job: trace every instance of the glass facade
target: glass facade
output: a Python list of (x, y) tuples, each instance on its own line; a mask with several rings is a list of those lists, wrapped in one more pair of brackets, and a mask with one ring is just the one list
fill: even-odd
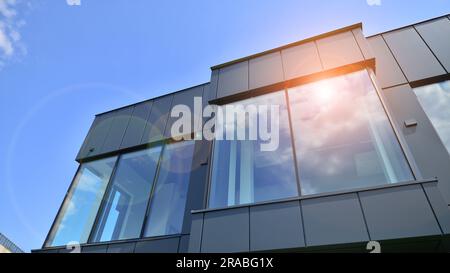
[[(246, 113), (242, 119), (235, 112), (231, 120), (227, 114), (223, 120), (217, 120), (216, 128), (223, 128), (225, 139), (214, 140), (209, 183), (208, 208), (216, 208), (274, 200), (413, 180), (413, 176), (404, 154), (368, 72), (364, 70), (247, 99), (217, 108), (224, 109), (228, 106), (237, 106)], [(194, 153), (195, 141), (180, 141), (90, 162), (81, 165), (45, 246), (61, 246), (73, 241), (81, 243), (98, 242), (170, 235), (182, 233)], [(449, 142), (448, 133), (450, 113), (440, 102), (449, 102), (449, 81), (441, 84), (416, 89), (419, 98), (447, 146)], [(276, 142), (274, 149), (263, 149), (263, 143)], [(258, 126), (256, 139), (251, 138), (254, 130), (250, 124)], [(243, 130), (247, 140), (242, 140), (239, 136)]]
[[(298, 196), (297, 184), (301, 195), (307, 195), (359, 188), (414, 180), (413, 175), (398, 140), (367, 71), (363, 70), (352, 73), (291, 88), (286, 91), (290, 107), (286, 107), (285, 91), (281, 91), (237, 102), (243, 105), (278, 105), (280, 110), (279, 119), (279, 147), (273, 151), (260, 151), (259, 140), (215, 140), (209, 199), (209, 207), (213, 208), (265, 201)], [(292, 124), (295, 152), (291, 146), (290, 119)], [(225, 128), (236, 130), (237, 126), (230, 126), (225, 119)], [(297, 166), (294, 163), (294, 153), (296, 157)], [(298, 181), (294, 169), (297, 168)]]
[(153, 194), (152, 200), (150, 206), (150, 210), (144, 233), (145, 237), (168, 235), (181, 233), (185, 210), (190, 175), (192, 171), (191, 169), (195, 143), (194, 141), (186, 141), (169, 144), (165, 146), (161, 160), (160, 167)]
[(100, 217), (95, 234), (94, 241), (106, 241), (139, 238), (144, 220), (145, 214), (161, 151), (161, 146), (156, 147), (128, 154), (121, 156), (104, 205)]
[(367, 71), (360, 71), (353, 73), (308, 84), (289, 89), (288, 94), (291, 105), (292, 119), (301, 189), (302, 195), (313, 194), (413, 180), (413, 176), (402, 150)]
[[(281, 91), (241, 101), (235, 104), (245, 107), (251, 105), (277, 105), (279, 110), (279, 121), (278, 128), (271, 128), (272, 123), (267, 119), (268, 132), (279, 129), (278, 140), (278, 147), (273, 151), (261, 151), (261, 145), (264, 141), (259, 138), (255, 140), (216, 140), (214, 144), (214, 152), (209, 204), (209, 208), (224, 207), (234, 205), (258, 202), (293, 197), (298, 195), (298, 187), (296, 181), (295, 167), (291, 142), (289, 122), (285, 92)], [(229, 121), (224, 120), (226, 130), (235, 130), (230, 133), (236, 135), (237, 126), (244, 126), (249, 136), (249, 125), (251, 120), (258, 121), (265, 115), (271, 118), (271, 109), (267, 108), (268, 112), (260, 111), (249, 111), (245, 124), (238, 124), (237, 119), (232, 120), (235, 126), (230, 126)], [(219, 128), (224, 125), (218, 124)]]
[(116, 157), (113, 157), (87, 163), (81, 165), (78, 172), (75, 177), (73, 184), (67, 196), (48, 239), (46, 245), (49, 246), (59, 246), (68, 244), (70, 242), (86, 243), (95, 220), (103, 196), (115, 164)]
[(450, 81), (446, 81), (438, 83), (424, 86), (413, 89), (422, 107), (431, 121), (448, 152), (450, 152)]

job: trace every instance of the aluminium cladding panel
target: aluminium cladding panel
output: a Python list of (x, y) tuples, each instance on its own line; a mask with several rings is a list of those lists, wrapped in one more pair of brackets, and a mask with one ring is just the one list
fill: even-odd
[(174, 94), (169, 94), (169, 95), (158, 98), (153, 101), (152, 110), (151, 108), (150, 114), (147, 120), (143, 135), (141, 140), (141, 144), (144, 144), (156, 141), (159, 141), (163, 139), (167, 121), (170, 113), (173, 98)]
[(432, 183), (427, 183), (423, 185), (423, 187), (430, 203), (436, 216), (440, 226), (444, 234), (450, 234), (450, 208), (445, 202), (442, 195), (437, 186), (437, 182)]
[[(194, 98), (199, 96), (202, 107), (203, 101), (203, 93), (204, 85), (194, 87), (175, 93), (172, 102), (171, 109), (178, 105), (184, 105), (190, 108), (191, 114), (191, 118), (189, 119), (191, 122), (191, 128), (190, 132), (196, 132), (201, 128), (194, 128), (194, 125), (197, 124), (200, 126), (202, 125), (202, 112), (198, 113), (194, 112)], [(174, 123), (180, 117), (172, 117), (169, 110), (167, 125), (165, 127), (164, 137), (168, 138), (172, 137), (171, 128)], [(175, 134), (173, 137), (182, 136), (182, 135)], [(193, 123), (194, 119), (196, 119), (196, 123)]]
[(249, 61), (244, 61), (242, 62), (236, 63), (219, 69), (218, 81), (217, 98), (220, 98), (240, 93), (249, 90)]
[(368, 233), (359, 201), (356, 193), (348, 194), (301, 200), (301, 204), (303, 212), (303, 217), (306, 241), (306, 246), (313, 246), (350, 243), (354, 242), (369, 241)]
[(407, 83), (407, 81), (399, 66), (396, 61), (381, 35), (377, 35), (366, 39), (370, 45), (375, 56), (375, 60), (376, 72), (377, 79), (380, 84), (382, 88), (389, 87), (396, 85)]
[(188, 253), (189, 244), (189, 240), (190, 236), (188, 235), (182, 235), (180, 238), (180, 240), (178, 248), (178, 253)]
[(125, 242), (123, 243), (117, 243), (109, 244), (107, 249), (107, 253), (133, 253), (135, 249), (136, 243), (134, 242)]
[(322, 63), (325, 70), (331, 69), (350, 64), (362, 61), (364, 61), (364, 58), (353, 34), (352, 31), (348, 31), (320, 39), (316, 41)]
[(244, 207), (242, 208), (238, 208), (215, 211), (205, 212), (204, 218), (201, 249), (201, 252), (212, 253), (237, 252), (248, 252), (250, 243), (249, 238), (249, 207)]
[(420, 184), (410, 185), (362, 192), (359, 194), (370, 235), (372, 240), (383, 240), (436, 235), (441, 235), (442, 233), (431, 208), (423, 189)]
[(282, 60), (280, 50), (272, 53), (266, 54), (249, 60), (249, 89), (255, 89), (261, 87), (267, 86), (276, 83), (281, 82), (284, 80)]
[(113, 111), (97, 116), (96, 117), (92, 126), (89, 132), (84, 146), (77, 157), (77, 159), (80, 159), (95, 155), (100, 154), (101, 149), (110, 129), (116, 113)]
[(191, 224), (189, 242), (188, 252), (191, 253), (200, 253), (201, 251), (202, 235), (203, 231), (203, 227), (204, 213), (193, 213), (191, 219)]
[(315, 42), (306, 43), (284, 49), (281, 51), (284, 71), (285, 76), (286, 80), (288, 80), (322, 71), (322, 67), (321, 62)]
[(211, 71), (211, 73), (210, 84), (207, 84), (207, 86), (204, 91), (204, 96), (208, 102), (217, 98), (218, 83), (219, 77), (219, 69), (215, 69)]
[(412, 26), (407, 28), (394, 31), (383, 34), (383, 36), (387, 44), (393, 53), (395, 57), (406, 76), (409, 82), (420, 80), (444, 74), (446, 73), (443, 67), (439, 63), (417, 32)]
[(107, 253), (107, 251), (108, 245), (104, 244), (106, 245), (97, 245), (87, 246), (83, 246), (81, 250), (82, 253)]
[(373, 59), (375, 56), (367, 40), (363, 34), (361, 28), (356, 28), (358, 29), (353, 29), (352, 32), (362, 53), (365, 60)]
[(168, 238), (152, 240), (148, 240), (140, 241), (136, 242), (136, 245), (134, 251), (136, 253), (177, 253), (179, 245), (180, 237), (171, 237), (173, 238)]
[(100, 153), (105, 153), (117, 150), (119, 149), (124, 135), (129, 123), (131, 117), (133, 112), (134, 106), (124, 108), (113, 111), (115, 112), (115, 116), (113, 120), (109, 131), (100, 151)]
[(299, 201), (293, 201), (291, 202), (270, 204), (254, 206), (250, 207), (250, 251), (257, 251), (282, 249), (297, 248), (305, 246), (302, 224), (301, 210)]
[(127, 128), (120, 147), (125, 148), (132, 147), (140, 144), (147, 122), (150, 112), (152, 107), (153, 101), (149, 101), (141, 103), (134, 105), (134, 109)]
[[(409, 85), (403, 85), (386, 89), (383, 89), (383, 93), (393, 117), (405, 140), (417, 164), (423, 178), (427, 178), (438, 177), (439, 182), (438, 186), (442, 193), (447, 204), (450, 204), (450, 157), (448, 153), (430, 121), (420, 105), (415, 94)], [(404, 122), (408, 120), (413, 120), (417, 121), (417, 126), (411, 127), (405, 127)]]
[(439, 60), (443, 65), (448, 73), (450, 70), (450, 20), (446, 17), (415, 25), (416, 29)]

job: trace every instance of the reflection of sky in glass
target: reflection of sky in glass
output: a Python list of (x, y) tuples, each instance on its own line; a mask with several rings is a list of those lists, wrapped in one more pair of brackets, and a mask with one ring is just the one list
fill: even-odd
[(439, 83), (433, 84), (417, 88), (414, 89), (419, 101), (427, 115), (431, 121), (436, 130), (448, 151), (450, 152), (450, 81), (446, 81)]
[(195, 143), (194, 141), (183, 141), (166, 145), (161, 160), (160, 167), (151, 203), (149, 215), (145, 230), (145, 237), (175, 234), (180, 234), (184, 217), (187, 194), (190, 176)]
[(112, 157), (83, 164), (77, 174), (73, 185), (57, 219), (53, 230), (47, 244), (53, 246), (62, 246), (72, 241), (76, 241), (80, 243), (86, 243), (101, 201), (112, 171), (116, 157)]
[(107, 195), (108, 197), (102, 210), (100, 220), (96, 228), (94, 241), (106, 241), (139, 238), (142, 227), (150, 193), (155, 175), (157, 166), (161, 151), (161, 146), (155, 147), (123, 155), (121, 157), (109, 191)]
[(291, 105), (293, 128), (297, 153), (302, 194), (311, 194), (397, 182), (413, 179), (409, 168), (389, 122), (374, 88), (366, 71), (360, 71), (343, 76), (320, 81), (289, 89), (289, 97)]
[[(243, 106), (252, 105), (279, 105), (279, 111), (279, 125), (279, 147), (273, 151), (261, 151), (262, 140), (248, 140), (242, 141), (216, 140), (214, 146), (213, 169), (209, 203), (209, 207), (224, 207), (233, 205), (265, 201), (292, 197), (298, 195), (290, 133), (286, 103), (285, 92), (281, 91), (241, 101), (235, 103)], [(248, 133), (248, 120), (257, 120), (261, 117), (255, 112), (251, 117), (247, 118), (247, 122), (239, 125), (246, 128)], [(267, 120), (269, 133), (272, 129), (269, 112)], [(276, 138), (276, 133), (271, 135)], [(226, 126), (229, 128), (234, 126)]]

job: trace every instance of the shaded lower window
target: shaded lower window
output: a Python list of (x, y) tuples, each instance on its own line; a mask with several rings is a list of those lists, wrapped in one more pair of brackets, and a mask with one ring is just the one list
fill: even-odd
[(164, 148), (154, 190), (152, 196), (148, 218), (145, 229), (144, 236), (148, 237), (175, 234), (181, 233), (182, 225), (184, 217), (188, 189), (194, 151), (194, 141), (184, 141), (166, 145)]
[(448, 152), (450, 152), (450, 81), (446, 81), (444, 82), (438, 83), (415, 88), (414, 87), (414, 91), (417, 96), (420, 103), (422, 107), (431, 121)]
[(312, 83), (289, 89), (288, 94), (291, 105), (292, 123), (294, 134), (301, 189), (302, 194), (312, 194), (356, 188), (413, 180), (413, 176), (372, 82), (366, 70)]
[(82, 164), (79, 169), (72, 186), (66, 198), (52, 230), (46, 244), (48, 246), (60, 246), (65, 245), (71, 242), (86, 243), (87, 241), (102, 199), (116, 161), (116, 157), (113, 157)]
[[(278, 138), (278, 147), (272, 151), (262, 150), (261, 145), (264, 141), (259, 138), (255, 140), (216, 140), (214, 144), (214, 151), (211, 184), (209, 198), (209, 207), (213, 208), (273, 200), (297, 196), (298, 190), (291, 141), (285, 92), (281, 91), (241, 101), (235, 104), (246, 106), (277, 105), (279, 110), (279, 119), (273, 121), (278, 123), (278, 133), (271, 136)], [(262, 112), (248, 112), (246, 123), (240, 126), (245, 126), (248, 132), (249, 120), (260, 121)], [(271, 128), (271, 109), (267, 107), (267, 127), (269, 132), (274, 132), (275, 128)], [(229, 121), (224, 120), (227, 127), (238, 128), (237, 121), (234, 126), (229, 126)]]
[(130, 153), (121, 156), (105, 201), (100, 216), (95, 234), (94, 242), (139, 238), (140, 236), (149, 198), (155, 175), (162, 147), (158, 146), (146, 150)]

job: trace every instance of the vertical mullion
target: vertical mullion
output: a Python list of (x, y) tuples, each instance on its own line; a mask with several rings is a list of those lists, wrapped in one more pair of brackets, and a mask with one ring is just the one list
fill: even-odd
[(115, 177), (119, 162), (122, 156), (123, 155), (118, 155), (114, 164), (114, 166), (110, 177), (107, 183), (108, 183), (106, 187), (98, 210), (96, 214), (96, 216), (89, 235), (88, 238), (87, 243), (91, 243), (94, 239), (94, 233), (96, 232), (96, 228), (98, 224), (101, 213), (103, 209), (106, 204), (106, 199), (109, 195), (109, 192), (113, 181)]
[(302, 196), (301, 187), (300, 177), (299, 172), (299, 167), (297, 157), (297, 153), (295, 143), (295, 138), (293, 130), (293, 127), (290, 103), (288, 91), (286, 88), (283, 92), (285, 93), (285, 100), (288, 114), (288, 118), (289, 130), (291, 137), (291, 143), (293, 154), (295, 175), (296, 175), (298, 194), (300, 196)]
[(151, 205), (154, 194), (155, 189), (157, 185), (158, 180), (161, 166), (165, 149), (168, 144), (164, 142), (160, 145), (162, 145), (158, 162), (157, 168), (154, 176), (153, 179), (152, 187), (150, 193), (147, 204), (146, 209), (145, 215), (143, 221), (139, 238), (144, 238), (145, 229), (147, 225), (147, 221), (149, 216)]

